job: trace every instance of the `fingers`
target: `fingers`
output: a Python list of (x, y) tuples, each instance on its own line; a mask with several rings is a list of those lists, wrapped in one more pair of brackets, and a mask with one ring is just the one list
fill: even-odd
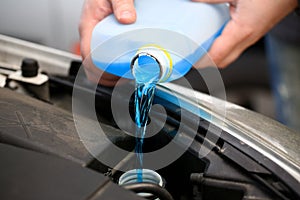
[(79, 31), (81, 36), (80, 43), (80, 51), (83, 58), (84, 59), (89, 55), (90, 51), (90, 44), (91, 36), (94, 26), (98, 23), (96, 22), (91, 21), (86, 23), (84, 23), (86, 24), (79, 27), (80, 31)]
[(86, 0), (82, 9), (82, 12), (79, 24), (80, 44), (82, 57), (84, 59), (89, 55), (90, 51), (90, 44), (92, 32), (97, 23), (100, 21), (112, 12), (111, 5), (109, 1), (105, 1)]
[(93, 30), (96, 25), (103, 19), (108, 15), (114, 12), (117, 19), (120, 23), (133, 23), (136, 18), (136, 13), (134, 7), (133, 0), (85, 0), (79, 25), (80, 43), (81, 53), (83, 60), (84, 69), (89, 80), (93, 82), (98, 82), (103, 85), (109, 86), (113, 86), (120, 78), (110, 74), (104, 73), (97, 68), (93, 63), (90, 56), (90, 44)]
[(133, 23), (136, 19), (136, 14), (133, 0), (110, 0), (112, 1), (106, 0), (86, 0), (83, 7), (79, 27), (80, 38), (81, 44), (81, 53), (83, 58), (87, 57), (90, 51), (90, 43), (92, 32), (97, 23), (113, 12), (120, 23)]
[(252, 35), (253, 33), (252, 29), (246, 26), (242, 25), (239, 24), (234, 21), (231, 20), (227, 25), (220, 36), (220, 37), (217, 38), (209, 51), (209, 54), (216, 64), (217, 66), (222, 68), (225, 67), (235, 60), (242, 52), (244, 50), (249, 46), (254, 43), (255, 39)]
[[(227, 66), (239, 57), (239, 56), (244, 50), (255, 42), (260, 38), (256, 37), (253, 33), (252, 28), (239, 24), (232, 20), (226, 25), (221, 35), (215, 40), (208, 53), (209, 58), (220, 68), (223, 68)], [(204, 63), (202, 63), (195, 66), (197, 68), (202, 68)]]
[(90, 0), (86, 0), (83, 7), (79, 25), (80, 43), (80, 49), (83, 60), (83, 64), (86, 75), (89, 81), (97, 83), (101, 81), (101, 84), (109, 86), (114, 83), (107, 80), (105, 76), (100, 80), (99, 79), (101, 72), (93, 63), (90, 56), (90, 44), (93, 30), (97, 23), (103, 19), (108, 15), (112, 13), (112, 10), (110, 2), (105, 0), (101, 1)]
[[(267, 0), (263, 2), (260, 0), (254, 0), (250, 1), (244, 0), (235, 0), (233, 1), (226, 1), (230, 3), (230, 11), (231, 19), (225, 27), (221, 35), (215, 40), (208, 53), (208, 56), (215, 62), (218, 67), (222, 68), (227, 66), (240, 56), (240, 54), (247, 48), (256, 42), (262, 37), (277, 23), (282, 19), (296, 7), (296, 0), (277, 1)], [(192, 0), (197, 2), (218, 3), (226, 2), (221, 0)], [(203, 67), (203, 61), (202, 64), (196, 65), (195, 67), (199, 68)]]
[(114, 12), (115, 15), (118, 21), (122, 23), (127, 24), (135, 22), (136, 18), (136, 12), (134, 6), (134, 1), (132, 0), (111, 0), (112, 5)]
[(110, 86), (114, 86), (117, 82), (123, 81), (126, 79), (119, 79), (121, 78), (116, 76), (102, 71), (93, 64), (92, 60), (90, 55), (88, 55), (84, 61), (83, 59), (83, 63), (82, 63), (84, 67), (85, 73), (89, 81), (102, 85), (112, 87)]

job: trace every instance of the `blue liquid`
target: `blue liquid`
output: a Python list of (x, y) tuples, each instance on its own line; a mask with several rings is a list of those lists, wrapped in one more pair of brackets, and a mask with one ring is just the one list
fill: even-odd
[(136, 143), (135, 152), (137, 155), (137, 160), (138, 164), (137, 171), (137, 181), (142, 183), (143, 179), (142, 173), (143, 165), (143, 150), (142, 148), (146, 131), (146, 127), (148, 119), (148, 115), (150, 111), (152, 104), (154, 96), (156, 86), (155, 82), (151, 81), (147, 83), (140, 83), (136, 82), (135, 95), (135, 121), (137, 126), (136, 131)]

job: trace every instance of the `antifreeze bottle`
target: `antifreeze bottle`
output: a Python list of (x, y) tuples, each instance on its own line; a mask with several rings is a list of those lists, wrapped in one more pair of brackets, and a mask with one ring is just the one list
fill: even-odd
[(135, 5), (137, 15), (137, 19), (135, 23), (131, 24), (119, 24), (113, 15), (108, 16), (97, 24), (93, 31), (91, 43), (91, 57), (94, 64), (103, 71), (122, 77), (131, 79), (135, 78), (137, 82), (147, 82), (151, 81), (162, 82), (168, 82), (179, 78), (185, 75), (190, 69), (207, 51), (213, 42), (221, 33), (225, 25), (229, 19), (229, 8), (227, 4), (209, 4), (193, 2), (189, 0), (136, 0)]

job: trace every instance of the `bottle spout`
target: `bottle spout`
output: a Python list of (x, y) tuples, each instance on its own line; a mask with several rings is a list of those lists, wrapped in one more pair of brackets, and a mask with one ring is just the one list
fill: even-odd
[(172, 72), (172, 65), (171, 58), (166, 50), (163, 49), (157, 46), (145, 46), (137, 51), (136, 55), (134, 57), (131, 62), (131, 69), (132, 73), (136, 80), (136, 82), (142, 83), (157, 82), (165, 82), (170, 76)]
[(141, 83), (158, 82), (162, 74), (160, 61), (150, 54), (146, 53), (139, 53), (132, 59), (131, 66), (132, 73), (136, 81), (136, 82)]

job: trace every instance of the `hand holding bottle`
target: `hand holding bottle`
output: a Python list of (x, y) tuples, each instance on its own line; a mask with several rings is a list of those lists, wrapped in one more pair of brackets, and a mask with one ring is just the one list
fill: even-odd
[[(133, 0), (85, 0), (82, 11), (82, 13), (79, 25), (80, 40), (81, 52), (84, 62), (85, 71), (88, 79), (94, 82), (97, 82), (99, 78), (98, 73), (99, 75), (99, 69), (95, 67), (89, 57), (90, 51), (90, 43), (93, 29), (96, 25), (96, 24), (107, 16), (113, 12), (117, 19), (120, 23), (124, 23), (126, 24), (135, 22), (136, 17), (135, 8), (134, 10)], [(113, 86), (119, 78), (113, 75), (109, 74), (105, 74), (99, 82), (101, 84), (108, 86)]]
[(261, 38), (276, 24), (296, 8), (297, 4), (297, 0), (282, 0), (278, 1), (270, 0), (251, 0), (253, 1), (245, 0), (192, 0), (196, 2), (217, 3), (223, 3), (230, 2), (230, 11), (231, 19), (224, 29), (221, 35), (216, 40), (208, 52), (210, 57), (216, 64), (219, 68), (225, 67), (238, 58), (242, 52)]
[[(217, 3), (222, 3), (229, 2), (231, 19), (225, 27), (222, 33), (214, 42), (209, 51), (210, 58), (216, 63), (218, 67), (225, 67), (238, 58), (242, 52), (257, 41), (275, 25), (296, 8), (297, 4), (297, 0), (286, 0), (282, 1), (266, 0), (267, 1), (255, 0), (251, 1), (245, 0), (191, 0), (196, 2)], [(84, 60), (86, 58), (85, 68), (88, 78), (92, 81), (98, 81), (99, 77), (98, 75), (99, 69), (95, 67), (90, 59), (87, 59), (90, 52), (90, 42), (93, 29), (97, 23), (113, 12), (117, 20), (121, 23), (131, 23), (135, 22), (136, 14), (134, 7), (133, 0), (86, 0), (84, 5), (79, 28), (81, 41), (81, 52)], [(100, 81), (101, 84), (110, 86), (115, 84), (115, 83), (119, 78), (109, 74), (105, 74)]]

